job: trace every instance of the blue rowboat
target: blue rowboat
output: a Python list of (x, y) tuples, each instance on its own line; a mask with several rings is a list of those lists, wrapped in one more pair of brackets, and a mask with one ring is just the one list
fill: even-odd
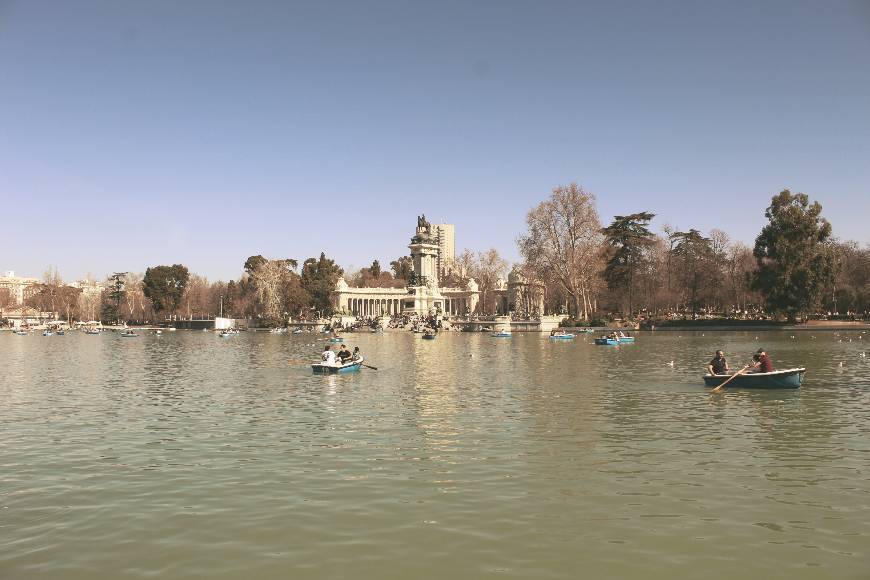
[(493, 337), (504, 338), (510, 338), (513, 334), (509, 331), (498, 331), (500, 332), (495, 332), (491, 333), (492, 338)]
[(43, 336), (52, 336), (53, 334), (54, 333), (48, 330), (44, 330), (46, 331), (43, 331)]
[(129, 338), (138, 337), (139, 335), (133, 332), (123, 332), (119, 335), (124, 338)]
[(436, 334), (434, 333), (425, 333), (422, 335), (422, 339), (433, 340), (436, 338)]
[(626, 336), (615, 339), (604, 337), (594, 339), (594, 343), (597, 345), (616, 345), (630, 343), (635, 343), (635, 338), (631, 336)]
[(292, 334), (296, 335), (298, 334), (302, 334), (303, 332), (304, 331), (300, 329), (296, 329), (292, 331)]
[(340, 343), (344, 342), (344, 339), (339, 337), (335, 337), (328, 339), (328, 342), (333, 343)]
[(572, 340), (576, 337), (572, 334), (568, 333), (559, 333), (555, 334), (551, 334), (548, 338), (555, 340)]
[[(750, 373), (742, 374), (731, 380), (723, 389), (738, 388), (779, 389), (800, 387), (806, 368), (794, 368), (764, 373)], [(716, 387), (730, 379), (733, 375), (708, 375), (703, 376), (706, 387)]]
[(347, 363), (341, 364), (330, 365), (322, 363), (315, 363), (311, 365), (314, 374), (329, 374), (344, 373), (358, 371), (362, 366), (364, 359), (361, 358), (355, 361), (348, 361)]

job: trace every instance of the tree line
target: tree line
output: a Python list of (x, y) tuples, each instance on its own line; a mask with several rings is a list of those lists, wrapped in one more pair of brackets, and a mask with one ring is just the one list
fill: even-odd
[(870, 307), (870, 249), (852, 241), (843, 242), (834, 238), (831, 224), (821, 215), (822, 207), (804, 194), (785, 190), (774, 196), (765, 211), (767, 221), (751, 248), (740, 242), (731, 242), (727, 233), (717, 228), (705, 234), (694, 228), (680, 229), (665, 223), (659, 235), (649, 229), (656, 215), (647, 211), (616, 217), (605, 227), (598, 218), (594, 196), (575, 184), (555, 188), (550, 197), (527, 213), (528, 231), (517, 239), (526, 263), (547, 286), (551, 309), (564, 311), (577, 320), (588, 321), (596, 316), (655, 320), (709, 316), (732, 318), (779, 318), (790, 321), (817, 315), (867, 318)]
[[(822, 207), (804, 194), (785, 190), (774, 196), (765, 211), (767, 222), (751, 247), (732, 239), (718, 228), (707, 232), (664, 224), (656, 234), (651, 227), (657, 216), (647, 210), (616, 217), (606, 226), (599, 219), (595, 196), (574, 183), (554, 188), (550, 196), (531, 209), (526, 216), (527, 229), (516, 239), (523, 261), (515, 266), (528, 278), (541, 282), (545, 289), (546, 310), (585, 323), (613, 318), (659, 320), (707, 316), (749, 318), (776, 317), (791, 321), (810, 315), (867, 317), (870, 306), (870, 247), (834, 238), (831, 224), (821, 215)], [(323, 253), (299, 264), (296, 259), (250, 256), (237, 280), (211, 282), (180, 264), (151, 266), (143, 274), (119, 272), (110, 275), (101, 292), (87, 292), (64, 284), (56, 270), (48, 271), (26, 305), (73, 320), (148, 322), (175, 316), (190, 318), (222, 316), (257, 319), (264, 325), (279, 324), (289, 319), (310, 319), (332, 314), (331, 294), (340, 275), (352, 286), (403, 288), (414, 281), (411, 256), (399, 256), (384, 269), (377, 259), (371, 265), (348, 273)], [(475, 252), (465, 249), (442, 274), (442, 287), (464, 287), (473, 277), (481, 294), (477, 314), (493, 314), (510, 265), (495, 249)]]

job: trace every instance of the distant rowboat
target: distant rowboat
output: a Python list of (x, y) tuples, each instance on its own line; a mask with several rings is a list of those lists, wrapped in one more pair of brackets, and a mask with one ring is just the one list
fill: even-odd
[(594, 339), (594, 343), (597, 345), (616, 345), (635, 342), (635, 337), (631, 336), (625, 336), (614, 339), (615, 338), (603, 337)]
[(510, 338), (512, 335), (511, 331), (500, 331), (491, 333), (492, 338), (493, 337), (504, 338)]
[(344, 373), (358, 371), (362, 366), (364, 359), (361, 358), (355, 361), (349, 361), (343, 364), (338, 364), (332, 365), (321, 363), (312, 363), (312, 369), (315, 374), (329, 374)]
[(557, 332), (550, 335), (549, 338), (555, 340), (572, 340), (575, 338), (574, 334), (563, 332)]

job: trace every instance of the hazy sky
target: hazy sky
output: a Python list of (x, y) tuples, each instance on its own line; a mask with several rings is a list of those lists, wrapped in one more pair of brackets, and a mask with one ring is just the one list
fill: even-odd
[(52, 264), (67, 278), (180, 262), (212, 279), (238, 277), (247, 255), (304, 258), (325, 252), (347, 268), (405, 254), (418, 214), (456, 224), (457, 250), (495, 247), (513, 261), (526, 212), (558, 185), (575, 181), (596, 195), (601, 219), (646, 209), (658, 214), (652, 225), (722, 230), (750, 244), (761, 227), (770, 197), (785, 187), (820, 200), (837, 236), (870, 243), (870, 1), (576, 2), (358, 2), (78, 1), (0, 0), (0, 269), (38, 276)]

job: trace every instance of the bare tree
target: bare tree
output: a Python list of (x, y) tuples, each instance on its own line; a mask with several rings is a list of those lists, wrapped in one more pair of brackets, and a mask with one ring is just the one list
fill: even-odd
[(101, 301), (101, 293), (84, 291), (78, 296), (78, 307), (81, 318), (87, 319), (89, 321), (97, 320), (100, 313)]
[(496, 249), (492, 248), (486, 251), (478, 253), (468, 268), (469, 277), (474, 278), (478, 285), (481, 294), (480, 309), (483, 314), (489, 314), (495, 311), (493, 291), (497, 289), (500, 281), (504, 278), (508, 268), (508, 262), (501, 257)]
[(750, 299), (757, 304), (761, 302), (761, 298), (750, 288), (750, 275), (756, 270), (757, 264), (751, 248), (742, 243), (738, 242), (729, 246), (725, 263), (727, 277), (730, 291), (729, 296), (735, 311), (746, 311)]
[(585, 191), (574, 182), (567, 186), (556, 187), (549, 198), (527, 213), (528, 232), (517, 240), (519, 249), (526, 262), (544, 279), (550, 278), (558, 283), (570, 299), (572, 315), (588, 320), (594, 308), (595, 297), (593, 290), (599, 278), (602, 267), (601, 249), (604, 241), (601, 231), (602, 227), (596, 209), (594, 195)]
[(138, 320), (144, 320), (144, 315), (145, 299), (142, 283), (143, 275), (140, 273), (131, 273), (126, 274), (125, 287), (124, 304), (130, 320), (136, 319), (136, 311), (138, 310), (140, 315)]

